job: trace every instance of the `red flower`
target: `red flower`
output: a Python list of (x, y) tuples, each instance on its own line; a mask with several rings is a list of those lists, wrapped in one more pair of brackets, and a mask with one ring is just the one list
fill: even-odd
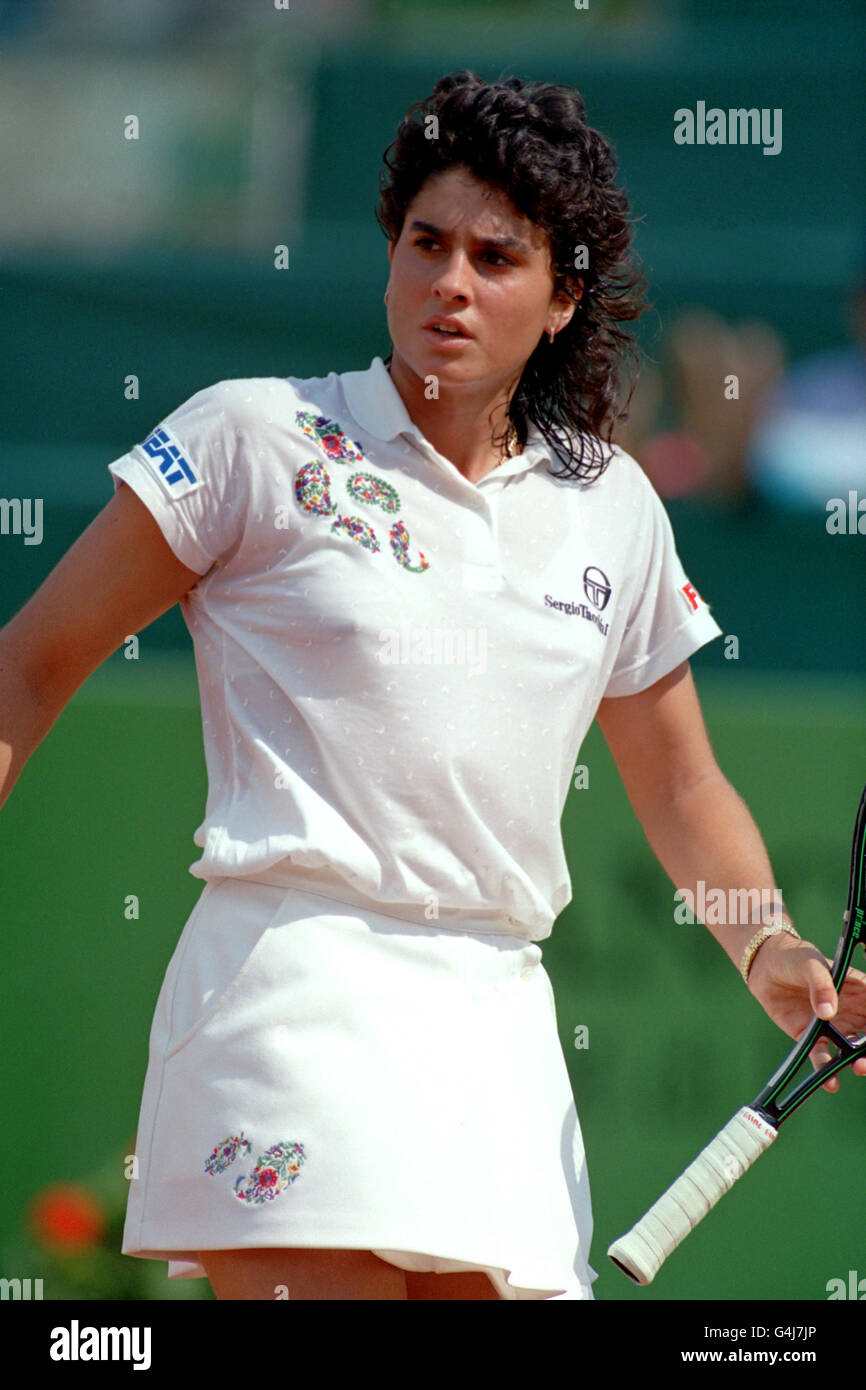
[(33, 1198), (28, 1211), (28, 1222), (33, 1235), (43, 1246), (58, 1253), (75, 1254), (91, 1248), (101, 1240), (107, 1228), (107, 1216), (101, 1204), (84, 1186), (73, 1183), (58, 1183), (46, 1187)]

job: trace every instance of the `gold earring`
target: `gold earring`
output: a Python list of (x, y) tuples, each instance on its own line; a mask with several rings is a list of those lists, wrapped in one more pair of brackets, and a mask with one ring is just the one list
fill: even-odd
[(554, 330), (550, 329), (552, 330), (548, 330), (548, 335), (550, 343), (553, 344), (555, 335)]

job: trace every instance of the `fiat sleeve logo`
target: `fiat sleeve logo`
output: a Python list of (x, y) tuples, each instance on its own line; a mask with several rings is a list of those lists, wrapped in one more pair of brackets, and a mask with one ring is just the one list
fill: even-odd
[(598, 567), (588, 566), (585, 570), (583, 576), (584, 591), (590, 602), (600, 611), (604, 610), (610, 598), (612, 590), (609, 579)]

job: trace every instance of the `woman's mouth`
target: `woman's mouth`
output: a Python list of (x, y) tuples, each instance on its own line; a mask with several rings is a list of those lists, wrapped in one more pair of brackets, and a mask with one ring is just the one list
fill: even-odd
[(471, 341), (470, 337), (461, 331), (457, 331), (439, 325), (427, 326), (422, 330), (428, 338), (435, 341), (438, 345), (443, 346)]

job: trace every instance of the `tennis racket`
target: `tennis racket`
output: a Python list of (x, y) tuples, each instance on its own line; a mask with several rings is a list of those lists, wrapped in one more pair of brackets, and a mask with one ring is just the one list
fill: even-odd
[[(665, 1260), (739, 1178), (773, 1142), (780, 1127), (827, 1079), (866, 1054), (866, 1032), (851, 1042), (829, 1023), (814, 1016), (804, 1034), (750, 1105), (743, 1106), (629, 1232), (614, 1242), (607, 1251), (610, 1258), (624, 1273), (640, 1285), (650, 1284)], [(866, 948), (866, 793), (864, 787), (855, 822), (847, 905), (832, 967), (833, 982), (838, 993), (858, 942)], [(820, 1037), (828, 1040), (838, 1049), (836, 1057), (782, 1095)]]

